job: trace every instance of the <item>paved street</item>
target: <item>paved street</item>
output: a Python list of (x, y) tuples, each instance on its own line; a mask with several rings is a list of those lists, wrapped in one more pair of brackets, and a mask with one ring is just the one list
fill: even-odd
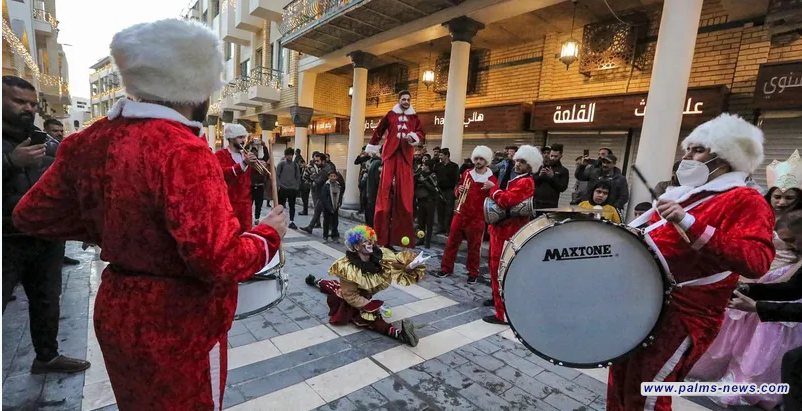
[[(320, 229), (311, 236), (290, 230), (285, 241), (290, 287), (288, 298), (272, 311), (234, 323), (229, 335), (229, 372), (224, 406), (231, 410), (341, 410), (604, 410), (606, 371), (556, 368), (526, 350), (506, 327), (485, 324), (480, 318), (491, 311), (480, 304), (491, 293), (488, 284), (466, 285), (464, 274), (444, 280), (428, 275), (418, 286), (391, 288), (378, 295), (393, 309), (392, 322), (407, 318), (416, 324), (421, 339), (418, 347), (408, 348), (385, 336), (351, 326), (337, 327), (328, 325), (325, 297), (302, 281), (308, 273), (325, 277), (330, 264), (344, 253), (342, 244), (323, 244)], [(68, 244), (68, 255), (82, 260), (81, 266), (65, 267), (61, 326), (59, 339), (63, 353), (92, 361), (93, 366), (86, 374), (34, 376), (27, 371), (34, 356), (27, 325), (26, 299), (20, 288), (3, 318), (3, 410), (117, 410), (91, 321), (92, 308), (104, 263), (98, 260), (98, 250), (82, 251), (77, 243)], [(429, 273), (437, 272), (442, 249), (432, 248)], [(709, 409), (681, 399), (674, 408), (680, 410)], [(464, 273), (464, 254), (458, 259), (457, 272)], [(341, 219), (341, 233), (355, 223)], [(307, 224), (308, 217), (299, 217), (297, 223)]]

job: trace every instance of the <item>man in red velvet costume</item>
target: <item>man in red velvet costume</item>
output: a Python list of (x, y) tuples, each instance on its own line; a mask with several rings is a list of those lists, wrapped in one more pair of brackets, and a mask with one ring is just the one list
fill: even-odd
[(414, 146), (423, 143), (425, 137), (421, 123), (410, 102), (411, 94), (407, 90), (399, 92), (398, 104), (382, 118), (366, 148), (367, 152), (379, 153), (381, 138), (386, 138), (381, 152), (383, 164), (379, 192), (375, 207), (374, 226), (378, 239), (377, 243), (382, 246), (401, 246), (403, 236), (414, 240), (413, 219), (413, 201), (414, 191), (413, 164)]
[[(543, 157), (537, 148), (529, 145), (524, 145), (518, 149), (513, 158), (515, 162), (514, 170), (517, 176), (510, 180), (504, 190), (500, 189), (496, 183), (492, 181), (484, 182), (484, 190), (490, 190), (490, 198), (498, 204), (502, 209), (508, 209), (530, 198), (534, 195), (535, 186), (532, 171), (540, 168), (543, 162)], [(484, 306), (495, 306), (495, 314), (483, 317), (484, 322), (496, 324), (507, 324), (503, 303), (500, 294), (500, 286), (498, 276), (500, 260), (504, 245), (518, 230), (530, 221), (529, 215), (521, 217), (509, 217), (489, 226), (488, 230), (490, 235), (489, 266), (491, 277), (492, 299), (485, 301)]]
[(231, 326), (237, 302), (238, 282), (265, 268), (276, 252), (286, 228), (282, 207), (277, 207), (262, 223), (244, 233), (226, 196), (227, 187), (218, 163), (200, 136), (210, 96), (219, 86), (224, 61), (217, 35), (203, 25), (177, 18), (135, 25), (114, 35), (110, 51), (130, 99), (120, 99), (105, 118), (62, 142), (56, 162), (19, 203), (13, 215), (15, 226), (31, 235), (54, 239), (90, 242), (101, 246), (101, 259), (110, 263), (103, 273), (94, 311), (94, 326), (120, 411), (221, 410), (227, 367), (226, 361), (227, 333)]
[(468, 248), (467, 265), (468, 275), (468, 284), (475, 284), (479, 274), (480, 254), (485, 225), (483, 208), (485, 199), (490, 195), (484, 186), (488, 181), (497, 186), (498, 180), (487, 166), (493, 157), (493, 152), (488, 146), (477, 146), (473, 151), (472, 156), (474, 168), (464, 172), (455, 191), (455, 196), (459, 199), (465, 189), (469, 191), (458, 212), (455, 207), (455, 215), (450, 228), (450, 233), (442, 260), (440, 272), (436, 274), (440, 278), (452, 275), (457, 252), (463, 240), (467, 240)]
[[(647, 241), (652, 241), (660, 251), (677, 283), (661, 325), (654, 336), (654, 344), (637, 352), (625, 361), (610, 367), (607, 401), (607, 410), (671, 410), (671, 397), (641, 397), (640, 389), (643, 382), (682, 382), (695, 363), (707, 350), (719, 331), (728, 302), (740, 275), (751, 278), (758, 278), (767, 272), (774, 257), (773, 237), (774, 215), (769, 205), (757, 190), (746, 187), (745, 181), (763, 161), (763, 134), (759, 129), (735, 115), (723, 114), (696, 128), (683, 142), (686, 153), (676, 173), (680, 185), (660, 196), (655, 209), (650, 210), (630, 224), (633, 228), (649, 222)], [(673, 223), (678, 224), (691, 242), (683, 241)]]
[(228, 185), (228, 194), (229, 200), (241, 225), (241, 232), (249, 230), (252, 225), (250, 216), (252, 210), (251, 181), (252, 165), (257, 159), (256, 155), (244, 149), (244, 146), (248, 133), (244, 126), (237, 124), (226, 124), (224, 131), (224, 136), (228, 143), (227, 147), (217, 151), (215, 155), (222, 169), (225, 180)]

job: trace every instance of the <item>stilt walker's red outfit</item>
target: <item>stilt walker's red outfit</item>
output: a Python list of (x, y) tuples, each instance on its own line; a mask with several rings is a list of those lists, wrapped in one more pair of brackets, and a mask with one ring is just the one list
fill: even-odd
[(411, 107), (404, 111), (397, 105), (384, 116), (375, 131), (366, 149), (370, 152), (378, 152), (381, 139), (385, 138), (382, 153), (383, 166), (374, 218), (374, 227), (378, 238), (377, 243), (382, 246), (403, 246), (401, 240), (404, 236), (414, 240), (413, 215), (413, 198), (414, 194), (413, 163), (414, 145), (407, 142), (407, 137), (412, 137), (414, 144), (422, 143), (425, 137), (420, 120)]
[(483, 207), (485, 199), (489, 196), (489, 191), (482, 190), (484, 182), (490, 181), (497, 185), (499, 181), (488, 168), (484, 174), (479, 174), (473, 169), (464, 172), (454, 193), (459, 198), (459, 186), (469, 185), (469, 192), (464, 202), (460, 207), (459, 213), (455, 213), (451, 226), (447, 243), (441, 263), (441, 271), (449, 274), (453, 273), (457, 253), (463, 239), (467, 241), (468, 253), (466, 265), (469, 277), (476, 278), (479, 274), (480, 257), (481, 247), (485, 224)]
[[(494, 301), (496, 318), (506, 322), (506, 318), (503, 304), (500, 294), (500, 287), (498, 275), (500, 260), (504, 245), (518, 230), (529, 222), (529, 217), (509, 217), (494, 225), (490, 225), (488, 229), (490, 236), (490, 257), (489, 266), (491, 277), (492, 296)], [(508, 209), (526, 200), (534, 195), (535, 183), (530, 173), (515, 176), (508, 184), (506, 190), (501, 190), (497, 185), (490, 189), (490, 196), (502, 209)]]
[[(227, 188), (217, 162), (203, 139), (197, 137), (201, 123), (194, 124), (168, 107), (122, 100), (109, 113), (113, 120), (103, 119), (62, 142), (58, 159), (39, 182), (23, 198), (15, 210), (15, 226), (35, 236), (95, 243), (101, 247), (101, 259), (110, 263), (103, 273), (94, 311), (95, 329), (120, 411), (211, 410), (221, 405), (226, 373), (227, 333), (231, 326), (237, 302), (238, 281), (244, 280), (267, 265), (281, 242), (275, 230), (263, 224), (243, 234), (226, 196)], [(155, 118), (142, 119), (144, 114)]]
[[(251, 176), (252, 168), (245, 165), (242, 161), (242, 154), (236, 153), (232, 153), (229, 148), (224, 148), (214, 153), (222, 169), (225, 180), (228, 186), (228, 194), (229, 200), (242, 227), (241, 232), (249, 230), (252, 226), (251, 216), (252, 212), (251, 183)], [(239, 161), (235, 161), (234, 156), (237, 156)]]
[[(674, 201), (684, 208), (686, 215), (681, 224), (691, 243), (685, 242), (672, 224), (661, 224), (661, 218), (653, 209), (631, 223), (635, 227), (649, 221), (648, 235), (662, 254), (673, 277), (680, 286), (673, 291), (671, 300), (664, 313), (664, 320), (656, 332), (653, 345), (638, 351), (630, 358), (610, 368), (606, 408), (611, 411), (654, 410), (671, 411), (671, 396), (643, 397), (640, 390), (642, 382), (681, 382), (713, 342), (720, 329), (726, 307), (740, 275), (750, 278), (758, 278), (767, 272), (774, 257), (773, 232), (775, 219), (770, 206), (757, 190), (745, 187), (745, 179), (762, 161), (762, 131), (735, 116), (725, 114), (700, 126), (689, 135), (683, 143), (684, 148), (697, 144), (729, 163), (735, 171), (720, 176), (699, 187), (681, 186), (665, 193), (661, 198)], [(703, 173), (709, 173), (706, 166)]]

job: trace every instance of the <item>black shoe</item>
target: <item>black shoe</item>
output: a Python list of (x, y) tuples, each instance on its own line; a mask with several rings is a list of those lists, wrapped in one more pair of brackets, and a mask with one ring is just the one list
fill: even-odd
[(60, 355), (55, 358), (47, 362), (34, 359), (31, 368), (31, 374), (43, 374), (52, 372), (65, 373), (74, 373), (83, 371), (90, 368), (91, 364), (89, 362)]
[(291, 223), (288, 226), (288, 228), (292, 229), (296, 229), (296, 230), (298, 229), (297, 225), (293, 222), (289, 222)]
[(63, 264), (68, 265), (79, 265), (80, 263), (80, 261), (76, 259), (75, 259), (65, 256), (63, 259)]
[(409, 320), (405, 319), (401, 321), (401, 329), (399, 335), (399, 340), (413, 347), (418, 346), (419, 339), (415, 333), (414, 326)]
[(447, 273), (443, 271), (439, 271), (438, 273), (434, 274), (435, 276), (439, 278), (444, 278), (449, 277), (453, 274), (451, 273)]
[(483, 302), (483, 306), (489, 307), (493, 307), (495, 304), (493, 299), (488, 299)]
[(313, 275), (308, 275), (305, 280), (306, 284), (310, 286), (316, 287), (317, 285), (316, 277)]
[(468, 277), (467, 284), (469, 285), (473, 285), (477, 283), (477, 277)]
[(310, 227), (301, 227), (300, 230), (305, 232), (309, 234), (312, 234), (313, 229)]
[(499, 320), (495, 315), (491, 315), (483, 317), (483, 321), (492, 324), (505, 325), (509, 324), (507, 322)]

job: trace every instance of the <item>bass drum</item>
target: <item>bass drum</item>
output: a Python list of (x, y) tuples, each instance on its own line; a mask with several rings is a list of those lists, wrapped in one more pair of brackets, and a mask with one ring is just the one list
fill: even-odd
[(555, 364), (575, 368), (593, 368), (609, 366), (626, 358), (639, 348), (650, 344), (669, 298), (669, 279), (654, 250), (642, 240), (641, 233), (610, 222), (574, 214), (572, 218), (562, 219), (557, 213), (540, 217), (518, 231), (504, 247), (499, 270), (503, 303), (513, 332), (532, 352)]
[(280, 253), (276, 253), (266, 268), (256, 274), (249, 280), (239, 284), (237, 305), (234, 318), (236, 320), (247, 318), (273, 308), (281, 302), (286, 296), (288, 284), (288, 277), (283, 271)]

